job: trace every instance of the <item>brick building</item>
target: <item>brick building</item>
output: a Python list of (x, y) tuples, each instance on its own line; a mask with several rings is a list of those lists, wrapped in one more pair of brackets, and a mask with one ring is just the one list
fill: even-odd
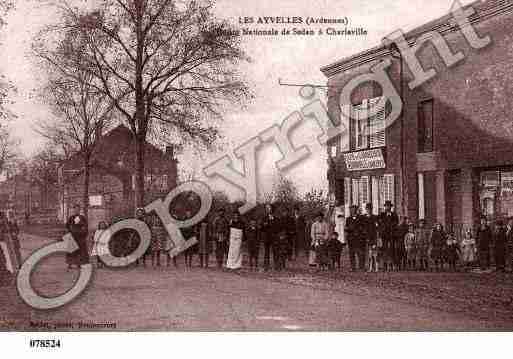
[[(450, 15), (439, 18), (404, 35), (411, 47), (424, 34), (435, 30), (443, 36), (453, 53), (462, 51), (465, 59), (449, 69), (430, 40), (415, 53), (424, 70), (435, 69), (437, 74), (433, 79), (412, 90), (407, 85), (414, 77), (403, 57), (392, 47), (383, 45), (373, 48), (324, 67), (320, 70), (328, 77), (328, 107), (331, 118), (342, 119), (349, 128), (349, 143), (337, 139), (328, 144), (328, 152), (333, 164), (330, 173), (330, 189), (347, 208), (349, 204), (373, 203), (375, 212), (379, 211), (387, 199), (393, 202), (398, 213), (414, 219), (425, 218), (429, 223), (440, 222), (458, 233), (473, 226), (482, 212), (492, 220), (513, 215), (513, 122), (511, 118), (513, 87), (513, 1), (491, 0), (472, 4), (476, 12), (469, 18), (479, 37), (490, 36), (491, 44), (479, 50), (472, 48)], [(383, 95), (380, 85), (369, 81), (352, 92), (351, 104), (340, 104), (340, 94), (343, 86), (357, 75), (369, 72), (371, 67), (388, 58), (392, 63), (387, 72), (398, 93), (402, 92), (403, 114), (389, 126), (385, 126), (383, 111), (368, 119), (365, 125), (375, 129), (370, 135), (361, 129), (363, 121), (347, 120), (341, 116), (341, 106), (349, 106), (355, 117), (365, 111)]]
[[(120, 125), (106, 134), (100, 139), (93, 156), (90, 175), (89, 198), (89, 228), (95, 228), (100, 220), (106, 220), (110, 221), (113, 217), (133, 215), (135, 199), (135, 160), (133, 135), (127, 127)], [(145, 157), (145, 198), (148, 202), (167, 193), (177, 185), (177, 163), (172, 146), (168, 146), (164, 152), (147, 142)], [(76, 203), (82, 203), (83, 191), (83, 168), (81, 156), (77, 155), (61, 165), (59, 169), (59, 218), (64, 221), (68, 217), (71, 207)]]

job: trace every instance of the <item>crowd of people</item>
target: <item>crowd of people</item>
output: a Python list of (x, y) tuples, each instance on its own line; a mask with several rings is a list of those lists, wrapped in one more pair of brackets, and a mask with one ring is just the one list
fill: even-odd
[[(349, 258), (347, 265), (352, 271), (398, 271), (402, 270), (437, 271), (479, 266), (483, 270), (491, 268), (492, 254), (497, 271), (505, 271), (508, 262), (513, 266), (513, 217), (505, 223), (498, 219), (493, 228), (486, 217), (482, 217), (474, 234), (469, 228), (462, 237), (445, 230), (438, 222), (430, 229), (422, 219), (415, 224), (404, 216), (400, 222), (391, 202), (387, 200), (382, 213), (374, 216), (372, 205), (367, 203), (363, 214), (357, 206), (350, 206), (350, 215), (346, 218), (339, 214), (344, 224), (337, 228), (332, 217), (322, 212), (315, 214), (315, 218), (305, 218), (299, 205), (294, 207), (266, 205), (262, 214), (246, 215), (243, 219), (237, 211), (229, 212), (223, 207), (193, 227), (180, 229), (186, 240), (195, 239), (194, 244), (180, 253), (186, 267), (208, 267), (213, 256), (218, 268), (240, 269), (243, 264), (243, 252), (247, 259), (244, 264), (252, 270), (285, 270), (293, 261), (299, 265), (304, 261), (321, 271), (342, 269), (342, 254), (346, 251)], [(76, 205), (66, 224), (66, 230), (78, 245), (78, 249), (66, 256), (69, 268), (93, 261), (98, 267), (102, 267), (101, 255), (113, 250), (117, 256), (122, 256), (132, 253), (138, 245), (139, 239), (134, 232), (119, 233), (118, 247), (104, 248), (100, 240), (102, 234), (110, 224), (101, 220), (95, 233), (89, 234), (87, 220), (80, 212), (80, 206)], [(139, 266), (179, 266), (180, 258), (173, 254), (174, 245), (164, 225), (156, 214), (146, 213), (143, 208), (138, 208), (134, 216), (147, 224), (151, 231), (151, 242), (145, 254), (135, 263)], [(15, 221), (0, 213), (0, 223), (6, 230), (0, 234), (0, 242), (5, 242), (5, 237), (9, 234), (11, 250), (15, 255), (17, 264), (22, 264), (18, 236), (19, 230)], [(185, 218), (192, 218), (191, 210), (186, 210)], [(1, 256), (0, 260), (5, 262), (5, 256)]]

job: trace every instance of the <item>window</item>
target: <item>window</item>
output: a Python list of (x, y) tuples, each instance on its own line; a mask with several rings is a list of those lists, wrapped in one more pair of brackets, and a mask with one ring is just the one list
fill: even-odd
[(384, 147), (386, 144), (386, 135), (385, 131), (386, 127), (386, 116), (385, 106), (379, 108), (376, 114), (372, 116), (369, 116), (369, 110), (380, 103), (383, 97), (378, 97), (366, 100), (365, 100), (360, 104), (353, 107), (353, 116), (354, 118), (352, 122), (353, 125), (352, 138), (353, 149), (358, 150), (362, 150), (370, 148), (375, 148)]
[(431, 152), (434, 150), (433, 122), (433, 100), (427, 100), (421, 102), (418, 107), (418, 153)]
[(345, 178), (344, 183), (346, 214), (349, 216), (348, 209), (351, 204), (360, 207), (363, 214), (366, 203), (372, 203), (373, 209), (373, 214), (378, 214), (380, 210), (384, 208), (384, 204), (387, 199), (394, 203), (394, 174), (386, 174), (382, 176), (363, 176), (359, 178)]
[(394, 175), (392, 174), (385, 174), (382, 178), (381, 180), (380, 191), (382, 203), (381, 201), (380, 206), (384, 205), (385, 201), (391, 201), (393, 205), (394, 203)]

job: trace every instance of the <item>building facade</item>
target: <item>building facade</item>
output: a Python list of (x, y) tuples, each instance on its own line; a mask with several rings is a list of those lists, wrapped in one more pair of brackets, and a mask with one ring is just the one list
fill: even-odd
[[(392, 200), (398, 214), (417, 220), (422, 218), (431, 224), (439, 222), (459, 234), (468, 228), (472, 228), (481, 214), (488, 216), (492, 221), (513, 216), (513, 123), (512, 119), (513, 71), (513, 1), (492, 1), (473, 3), (475, 12), (469, 19), (478, 36), (482, 39), (488, 36), (491, 40), (488, 46), (475, 50), (449, 15), (422, 26), (404, 35), (410, 46), (417, 46), (416, 57), (424, 70), (434, 69), (437, 73), (432, 79), (411, 90), (408, 85), (415, 77), (398, 48), (382, 45), (324, 67), (320, 70), (328, 77), (328, 107), (331, 118), (343, 122), (349, 129), (349, 139), (337, 138), (328, 144), (328, 153), (332, 160), (330, 189), (347, 208), (351, 203), (363, 207), (366, 202), (373, 203), (375, 213), (379, 212), (385, 200)], [(384, 96), (381, 86), (375, 82), (367, 82), (354, 90), (349, 104), (340, 103), (340, 91), (350, 80), (361, 74), (370, 73), (370, 68), (386, 60), (392, 61), (386, 71), (403, 103), (402, 115), (390, 124), (384, 120), (391, 108), (390, 103), (371, 117), (366, 116), (366, 112)], [(447, 66), (434, 41), (435, 37), (425, 35), (431, 32), (441, 34), (453, 55), (462, 51), (464, 59), (451, 67)], [(348, 108), (352, 114), (350, 120), (341, 115), (341, 108)]]
[[(91, 229), (96, 227), (99, 221), (103, 220), (110, 221), (113, 217), (133, 216), (135, 200), (135, 159), (133, 135), (127, 127), (120, 125), (101, 137), (96, 147), (92, 160), (90, 174), (89, 197), (89, 225)], [(149, 143), (146, 143), (145, 164), (145, 200), (149, 202), (166, 194), (177, 185), (177, 168), (178, 164), (172, 146), (167, 146), (164, 152)], [(61, 165), (59, 169), (59, 219), (63, 221), (69, 216), (72, 206), (76, 203), (82, 203), (84, 190), (84, 169), (81, 157), (77, 155)]]

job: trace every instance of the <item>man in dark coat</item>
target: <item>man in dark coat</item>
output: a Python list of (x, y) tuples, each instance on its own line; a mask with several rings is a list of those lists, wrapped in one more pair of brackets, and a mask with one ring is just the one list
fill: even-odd
[(377, 241), (378, 221), (377, 216), (373, 214), (373, 207), (371, 203), (366, 203), (366, 212), (363, 217), (364, 229), (364, 241), (361, 243), (365, 258), (368, 252), (368, 246), (376, 245)]
[(265, 212), (261, 227), (261, 233), (263, 238), (264, 246), (264, 269), (269, 271), (270, 267), (270, 262), (271, 252), (275, 238), (278, 234), (277, 231), (278, 219), (275, 215), (271, 204), (267, 204), (265, 208)]
[(70, 269), (74, 263), (77, 266), (89, 263), (89, 256), (87, 248), (87, 244), (88, 226), (87, 219), (80, 213), (80, 209), (81, 209), (79, 204), (74, 204), (72, 214), (69, 218), (66, 224), (66, 227), (69, 232), (78, 246), (78, 249), (72, 253), (71, 253), (68, 264)]
[(494, 237), (494, 252), (495, 258), (496, 270), (501, 272), (505, 272), (506, 258), (507, 234), (507, 229), (502, 220), (498, 220), (497, 223), (495, 232)]
[(493, 234), (485, 216), (482, 215), (480, 225), (477, 231), (476, 238), (477, 236), (478, 253), (480, 265), (481, 269), (483, 270), (487, 269), (490, 265), (490, 242), (491, 244)]
[(364, 219), (357, 212), (357, 205), (350, 206), (350, 216), (346, 220), (345, 229), (347, 241), (349, 249), (350, 262), (352, 271), (356, 271), (356, 261), (358, 257), (359, 269), (364, 269), (365, 254), (364, 254), (362, 249), (362, 245), (365, 241), (365, 230)]
[(215, 252), (217, 264), (218, 268), (222, 268), (228, 253), (229, 227), (229, 223), (226, 217), (224, 208), (219, 209), (217, 218), (213, 221), (213, 235), (215, 243)]
[(394, 212), (392, 212), (392, 205), (391, 201), (387, 200), (384, 205), (386, 210), (378, 216), (378, 228), (383, 242), (383, 246), (385, 269), (386, 270), (392, 269), (392, 262), (394, 258), (394, 251), (395, 237), (397, 234), (397, 229), (399, 220), (397, 214)]
[(405, 264), (406, 256), (406, 251), (404, 243), (404, 239), (408, 231), (410, 222), (407, 216), (404, 216), (401, 222), (398, 227), (398, 231), (397, 235), (395, 239), (394, 252), (394, 264), (398, 270), (406, 268), (406, 262)]
[(310, 245), (306, 238), (306, 222), (304, 217), (300, 213), (300, 208), (296, 205), (294, 209), (294, 213), (293, 217), (295, 230), (294, 237), (295, 235), (294, 254), (295, 259), (299, 256), (301, 252), (305, 252), (305, 258), (308, 258)]

